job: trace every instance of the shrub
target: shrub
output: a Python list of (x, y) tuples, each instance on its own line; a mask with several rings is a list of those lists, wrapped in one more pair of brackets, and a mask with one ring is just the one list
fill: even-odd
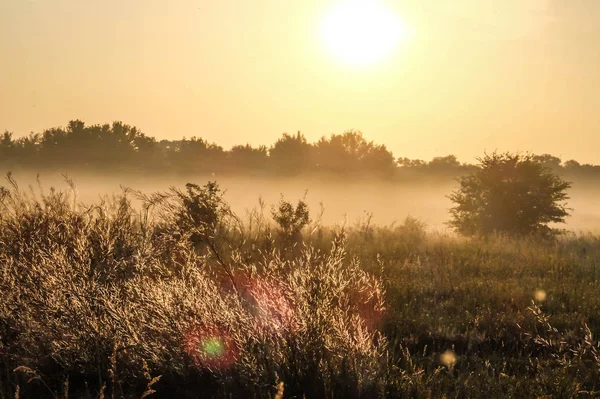
[(551, 223), (563, 223), (569, 214), (563, 202), (568, 199), (566, 191), (572, 185), (562, 180), (554, 172), (540, 164), (532, 155), (519, 155), (494, 153), (480, 158), (478, 168), (474, 173), (459, 179), (460, 187), (448, 197), (457, 205), (450, 210), (452, 218), (449, 224), (462, 234), (486, 236), (495, 233), (502, 233), (512, 235), (527, 235), (531, 234), (552, 235), (558, 232), (547, 225)]
[(279, 228), (282, 237), (287, 240), (296, 241), (301, 238), (301, 230), (310, 223), (310, 215), (308, 206), (304, 200), (299, 200), (295, 208), (294, 208), (293, 204), (281, 198), (281, 199), (277, 207), (272, 207), (272, 216)]
[(194, 244), (205, 243), (216, 238), (219, 233), (221, 228), (230, 221), (233, 215), (228, 205), (223, 198), (223, 194), (216, 182), (208, 182), (205, 186), (201, 187), (195, 184), (190, 183), (186, 184), (186, 191), (172, 190), (174, 193), (179, 205), (176, 211), (176, 224), (183, 232), (191, 232), (191, 239)]

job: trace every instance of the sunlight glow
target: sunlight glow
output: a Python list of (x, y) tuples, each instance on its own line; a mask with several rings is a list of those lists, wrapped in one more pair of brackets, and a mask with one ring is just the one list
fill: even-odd
[(329, 50), (341, 61), (346, 64), (360, 66), (371, 64), (379, 61), (389, 54), (399, 43), (407, 37), (407, 31), (406, 27), (396, 14), (374, 0), (349, 0), (340, 4), (330, 12), (322, 22), (322, 32), (324, 40)]

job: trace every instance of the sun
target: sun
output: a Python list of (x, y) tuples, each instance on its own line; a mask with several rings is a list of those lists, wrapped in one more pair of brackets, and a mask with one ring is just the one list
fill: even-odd
[(372, 64), (381, 60), (391, 53), (401, 41), (405, 39), (407, 35), (406, 27), (395, 13), (374, 0), (347, 0), (333, 9), (322, 21), (322, 33), (324, 41), (329, 51), (340, 61), (346, 64), (357, 66), (362, 66)]

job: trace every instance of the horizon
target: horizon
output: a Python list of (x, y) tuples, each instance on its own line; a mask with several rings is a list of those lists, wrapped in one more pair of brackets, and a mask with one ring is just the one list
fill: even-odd
[[(498, 153), (506, 153), (496, 149), (489, 151), (485, 150), (482, 154), (477, 155), (468, 160), (462, 159), (455, 154), (449, 153), (437, 155), (430, 158), (413, 158), (405, 156), (407, 154), (398, 154), (388, 147), (386, 143), (377, 142), (371, 139), (360, 130), (348, 130), (343, 132), (326, 135), (321, 136), (313, 140), (309, 139), (304, 133), (300, 131), (293, 133), (283, 132), (271, 143), (252, 144), (247, 142), (243, 142), (235, 143), (230, 146), (224, 146), (217, 142), (210, 141), (201, 136), (184, 136), (177, 138), (159, 138), (148, 134), (135, 125), (127, 123), (123, 121), (113, 121), (109, 123), (104, 123), (90, 124), (80, 120), (72, 120), (69, 122), (82, 122), (86, 128), (97, 126), (111, 125), (117, 123), (137, 129), (145, 136), (155, 140), (157, 145), (164, 141), (175, 143), (181, 142), (185, 140), (199, 139), (204, 141), (208, 145), (215, 145), (226, 152), (231, 152), (234, 147), (245, 146), (250, 145), (252, 148), (259, 149), (263, 146), (269, 154), (276, 142), (281, 139), (286, 135), (293, 135), (300, 134), (307, 139), (307, 143), (312, 146), (316, 146), (321, 139), (329, 140), (334, 136), (341, 136), (347, 133), (357, 133), (361, 135), (367, 143), (371, 143), (375, 145), (383, 145), (394, 157), (394, 163), (398, 163), (402, 159), (407, 159), (413, 161), (422, 161), (429, 162), (434, 161), (439, 158), (451, 157), (455, 157), (460, 164), (466, 166), (472, 166), (476, 165), (481, 157), (487, 154)], [(584, 166), (600, 166), (600, 163), (587, 162), (576, 159), (563, 157), (557, 154), (537, 153), (530, 151), (516, 151), (515, 154), (525, 155), (542, 156), (548, 155), (558, 158), (562, 167), (567, 161), (575, 161)], [(56, 126), (46, 128), (39, 132), (30, 132), (29, 135), (34, 134), (38, 134), (43, 135), (44, 132), (56, 129), (60, 129), (64, 131), (68, 131), (68, 124), (64, 125)], [(0, 133), (10, 133), (13, 140), (21, 138), (28, 137), (28, 135), (19, 135), (7, 130), (3, 132), (0, 129)]]
[[(382, 9), (366, 9), (373, 20), (362, 21), (373, 31), (379, 20), (399, 24), (368, 35), (357, 34), (344, 25), (344, 19), (360, 18), (360, 12), (341, 6), (361, 1), (310, 1), (297, 5), (264, 0), (257, 2), (229, 0), (217, 3), (186, 0), (173, 5), (153, 0), (122, 3), (112, 0), (100, 3), (59, 0), (51, 2), (0, 0), (0, 50), (4, 55), (5, 72), (0, 79), (0, 128), (21, 137), (78, 118), (92, 124), (121, 120), (160, 140), (197, 136), (227, 148), (237, 144), (270, 145), (285, 132), (301, 131), (310, 142), (355, 128), (393, 152), (417, 160), (453, 154), (466, 163), (487, 151), (512, 151), (552, 154), (564, 160), (574, 159), (582, 163), (600, 164), (600, 120), (593, 111), (600, 106), (600, 26), (594, 22), (600, 15), (600, 2), (579, 0), (566, 4), (556, 0), (536, 0), (524, 6), (518, 2), (431, 2), (378, 1)], [(345, 32), (341, 37), (322, 32)], [(348, 43), (347, 36), (359, 44)]]

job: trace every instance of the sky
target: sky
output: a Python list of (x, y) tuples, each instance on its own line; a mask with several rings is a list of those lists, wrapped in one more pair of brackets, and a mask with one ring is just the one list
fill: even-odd
[(600, 0), (377, 0), (399, 20), (408, 34), (378, 62), (359, 66), (347, 65), (334, 55), (323, 39), (323, 21), (343, 0), (170, 0), (0, 0), (0, 128), (20, 136), (80, 119), (92, 124), (122, 120), (161, 140), (197, 136), (228, 148), (235, 144), (271, 145), (284, 132), (302, 131), (310, 141), (351, 129), (361, 130), (368, 139), (388, 146), (396, 156), (425, 159), (454, 153), (465, 162), (492, 150), (547, 153), (600, 165)]

